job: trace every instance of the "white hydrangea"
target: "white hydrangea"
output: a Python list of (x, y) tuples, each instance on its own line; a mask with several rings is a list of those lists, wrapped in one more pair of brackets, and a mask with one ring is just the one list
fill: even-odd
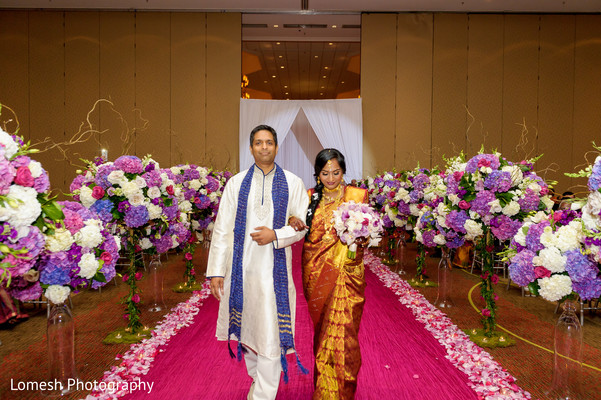
[(557, 247), (546, 247), (540, 251), (538, 255), (533, 258), (533, 265), (538, 266), (542, 266), (552, 272), (557, 273), (564, 272), (566, 267), (567, 257), (563, 255)]
[(160, 206), (152, 204), (153, 203), (145, 203), (146, 207), (148, 210), (149, 215), (149, 219), (153, 220), (158, 219), (161, 217), (162, 213), (162, 209)]
[(172, 166), (171, 168), (170, 166), (171, 173), (172, 171), (174, 175), (180, 175), (182, 172), (182, 168), (177, 166)]
[(557, 242), (557, 246), (562, 252), (566, 252), (569, 250), (580, 248), (581, 233), (574, 225), (570, 224), (570, 225), (559, 227), (556, 232)]
[(6, 194), (6, 202), (7, 206), (0, 207), (0, 221), (7, 221), (14, 227), (18, 229), (24, 227), (29, 226), (38, 218), (41, 213), (41, 206), (37, 198), (37, 193), (35, 189), (30, 187), (25, 187), (18, 185), (11, 185), (8, 194)]
[(4, 156), (10, 160), (16, 153), (19, 149), (18, 145), (12, 137), (12, 136), (0, 128), (0, 147), (3, 147), (4, 151)]
[(42, 165), (38, 161), (32, 160), (31, 160), (28, 166), (29, 169), (33, 178), (37, 178), (42, 175), (43, 171)]
[(408, 203), (411, 201), (409, 193), (405, 188), (399, 188), (399, 189), (397, 192), (396, 199), (401, 200), (407, 203)]
[(200, 227), (200, 225), (198, 221), (194, 219), (191, 222), (191, 226), (194, 231), (198, 231), (198, 230)]
[(202, 185), (200, 181), (201, 180), (195, 179), (190, 181), (189, 182), (189, 187), (195, 191), (199, 191), (198, 190)]
[(190, 212), (192, 209), (192, 205), (190, 201), (186, 200), (179, 202), (178, 205), (179, 210), (183, 212)]
[(141, 190), (137, 185), (135, 181), (127, 181), (127, 182), (121, 185), (123, 193), (124, 196), (129, 198), (133, 196), (133, 195), (137, 193), (141, 193)]
[(499, 199), (496, 199), (488, 203), (491, 208), (491, 212), (497, 214), (495, 213), (499, 213), (503, 211), (503, 208), (500, 203)]
[(87, 220), (84, 227), (82, 227), (79, 231), (75, 233), (74, 238), (75, 242), (80, 246), (89, 248), (93, 249), (97, 247), (102, 243), (103, 239), (102, 233), (100, 228), (96, 222), (98, 220)]
[(550, 226), (546, 226), (543, 231), (540, 237), (540, 243), (544, 245), (546, 247), (557, 247), (557, 237)]
[(418, 216), (420, 211), (417, 205), (418, 204), (410, 204), (409, 209), (410, 207), (410, 212), (412, 216)]
[(448, 198), (452, 205), (458, 205), (460, 201), (460, 199), (458, 195), (456, 194), (451, 194), (447, 196), (449, 197)]
[(212, 231), (214, 227), (214, 222), (212, 222), (214, 221), (210, 222), (208, 226), (207, 225), (207, 230)]
[(542, 211), (538, 211), (533, 215), (529, 216), (526, 220), (531, 222), (534, 223), (539, 223), (545, 220), (547, 220), (548, 216), (549, 215)]
[(538, 282), (540, 288), (539, 293), (543, 298), (549, 301), (555, 302), (572, 293), (572, 282), (569, 276), (565, 275), (556, 274), (549, 277), (539, 279)]
[(484, 234), (480, 223), (477, 222), (471, 219), (467, 219), (464, 224), (464, 228), (466, 229), (467, 233), (465, 237), (466, 240), (473, 240), (478, 237)]
[(504, 207), (503, 206), (502, 212), (503, 214), (511, 217), (519, 213), (520, 209), (520, 206), (518, 202), (512, 200), (511, 202)]
[(209, 197), (209, 198), (212, 203), (218, 202), (217, 201), (219, 197), (219, 194), (217, 192), (213, 192), (207, 196)]
[(57, 285), (50, 285), (46, 290), (44, 294), (48, 300), (55, 304), (61, 304), (65, 302), (69, 295), (71, 291), (69, 287), (65, 286)]
[(552, 209), (555, 203), (553, 201), (550, 197), (551, 196), (543, 196), (541, 199), (546, 208), (547, 212), (550, 212)]
[(46, 237), (46, 248), (51, 252), (56, 252), (65, 251), (69, 249), (74, 242), (74, 239), (71, 233), (67, 229), (63, 228), (59, 228), (54, 231), (54, 234)]
[(415, 231), (415, 237), (417, 242), (423, 243), (423, 238), (421, 230), (417, 229)]
[(601, 227), (601, 220), (600, 216), (601, 212), (601, 192), (595, 191), (589, 194), (586, 204), (583, 206), (582, 211), (583, 215), (582, 216), (583, 221), (588, 229), (593, 229)]
[(92, 189), (87, 186), (83, 186), (79, 189), (79, 193), (80, 201), (84, 206), (84, 207), (89, 208), (96, 202), (96, 200), (92, 195)]
[(445, 236), (441, 234), (434, 235), (433, 242), (439, 245), (443, 245), (447, 243)]
[(95, 275), (99, 268), (99, 262), (94, 255), (90, 253), (87, 253), (82, 255), (81, 259), (78, 265), (80, 269), (79, 276), (85, 279), (91, 279)]
[(444, 216), (438, 215), (436, 216), (437, 222), (442, 228), (448, 228), (447, 224), (446, 223), (446, 218)]

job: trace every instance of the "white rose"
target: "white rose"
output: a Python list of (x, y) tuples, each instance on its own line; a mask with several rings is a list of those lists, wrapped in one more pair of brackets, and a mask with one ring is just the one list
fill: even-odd
[(116, 170), (111, 172), (110, 172), (108, 176), (107, 177), (108, 182), (109, 182), (114, 185), (116, 184), (120, 185), (124, 182), (127, 181), (127, 177), (126, 179), (124, 173), (122, 170)]
[(15, 141), (12, 136), (0, 128), (0, 147), (3, 147), (4, 151), (4, 155), (6, 159), (10, 160), (15, 154), (19, 150), (19, 146)]
[(68, 230), (64, 228), (59, 228), (54, 231), (54, 234), (46, 237), (46, 248), (51, 252), (56, 252), (65, 251), (69, 249), (74, 242), (74, 238)]
[(138, 206), (143, 205), (145, 201), (145, 197), (141, 191), (135, 193), (128, 197), (128, 200), (132, 206)]
[(148, 188), (147, 193), (148, 198), (152, 199), (157, 198), (161, 196), (161, 192), (159, 188), (155, 186)]
[(421, 231), (416, 229), (415, 232), (416, 241), (423, 243), (423, 237)]
[(548, 247), (541, 250), (538, 256), (533, 257), (533, 265), (538, 266), (542, 266), (552, 272), (559, 273), (565, 271), (567, 257), (561, 254), (560, 250), (556, 247)]
[(444, 228), (448, 228), (448, 226), (446, 224), (446, 218), (443, 216), (439, 215), (436, 217), (439, 225)]
[(151, 241), (147, 238), (145, 237), (141, 239), (139, 243), (140, 247), (145, 250), (153, 247), (153, 245)]
[(542, 197), (541, 200), (545, 206), (548, 213), (553, 208), (554, 204), (553, 200), (548, 195)]
[(146, 206), (148, 210), (149, 215), (149, 219), (154, 220), (158, 219), (161, 217), (162, 213), (162, 209), (160, 206), (152, 204), (153, 203), (145, 203)]
[(181, 167), (173, 166), (174, 167), (170, 167), (171, 173), (172, 171), (174, 175), (180, 175), (182, 171), (182, 169)]
[(572, 293), (572, 282), (569, 276), (556, 274), (549, 277), (542, 278), (538, 280), (538, 282), (540, 287), (539, 294), (548, 301), (555, 302)]
[(186, 200), (179, 202), (178, 205), (179, 210), (183, 212), (190, 212), (192, 209), (192, 205), (190, 201)]
[(509, 216), (513, 216), (519, 213), (520, 209), (519, 203), (515, 201), (511, 201), (510, 203), (505, 206), (502, 210), (503, 214)]
[(141, 189), (138, 186), (135, 181), (127, 181), (127, 182), (121, 185), (123, 193), (124, 196), (129, 198), (133, 196), (133, 195), (137, 193), (141, 193)]
[(31, 160), (28, 166), (29, 169), (33, 178), (37, 178), (42, 175), (43, 169), (41, 163), (38, 162), (34, 160)]
[(141, 189), (147, 187), (147, 184), (145, 179), (140, 176), (137, 176), (134, 180), (133, 182), (135, 182), (136, 186)]
[(410, 204), (410, 209), (411, 215), (416, 216), (418, 216), (420, 211), (417, 205), (415, 204)]
[(460, 202), (460, 199), (458, 195), (454, 194), (450, 194), (448, 197), (448, 198), (451, 202), (451, 204), (456, 205)]
[(50, 285), (45, 291), (44, 296), (54, 304), (63, 304), (68, 297), (70, 293), (70, 288), (66, 286), (56, 285)]
[(554, 233), (551, 227), (547, 226), (548, 227), (545, 227), (542, 234), (541, 235), (540, 239), (540, 243), (544, 245), (546, 247), (556, 247), (557, 245), (557, 238)]
[(541, 186), (536, 182), (531, 182), (528, 184), (528, 188), (532, 190), (537, 193), (539, 193), (541, 189)]
[(87, 253), (82, 255), (81, 259), (78, 265), (80, 269), (79, 276), (85, 279), (91, 279), (95, 275), (99, 268), (99, 262), (92, 253)]
[(192, 230), (197, 231), (199, 230), (200, 226), (199, 222), (198, 221), (193, 219), (191, 222), (191, 224)]
[(528, 217), (527, 220), (532, 222), (533, 223), (539, 223), (548, 218), (548, 214), (542, 211), (539, 211), (535, 213), (535, 214)]
[(219, 196), (218, 195), (216, 192), (213, 192), (208, 196), (211, 202), (214, 203), (217, 201)]
[(501, 212), (504, 210), (500, 203), (501, 202), (497, 199), (494, 200), (488, 203), (489, 204), (491, 208), (491, 212), (496, 214)]
[(201, 182), (197, 179), (195, 179), (190, 181), (189, 182), (189, 187), (195, 191), (198, 191), (202, 185), (201, 186)]

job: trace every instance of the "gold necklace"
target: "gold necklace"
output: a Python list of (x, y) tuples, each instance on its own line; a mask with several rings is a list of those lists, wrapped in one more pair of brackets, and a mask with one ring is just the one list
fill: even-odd
[[(331, 220), (332, 216), (328, 218), (326, 209), (324, 207), (324, 228), (325, 232), (323, 238), (322, 238), (324, 242), (332, 242), (335, 238), (332, 232), (333, 226), (334, 226)], [(328, 189), (324, 187), (324, 191), (331, 193), (337, 193), (332, 197), (328, 197), (323, 194), (322, 200), (325, 205), (325, 202), (331, 203), (341, 199), (344, 193), (344, 189), (340, 184), (334, 189)]]
[[(332, 189), (329, 189), (325, 187), (323, 188), (324, 192), (322, 198), (323, 201), (332, 202), (337, 200), (342, 197), (342, 196), (344, 192), (342, 185), (339, 184), (336, 188)], [(334, 195), (327, 195), (325, 194), (330, 194), (331, 193)]]

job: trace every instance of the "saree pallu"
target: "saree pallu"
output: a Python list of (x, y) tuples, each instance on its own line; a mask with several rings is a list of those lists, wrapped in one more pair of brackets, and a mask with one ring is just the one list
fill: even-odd
[(325, 204), (321, 203), (315, 212), (311, 230), (303, 248), (303, 287), (315, 329), (314, 342), (315, 364), (315, 391), (312, 399), (354, 399), (357, 383), (357, 377), (361, 364), (361, 357), (358, 339), (359, 326), (363, 310), (365, 286), (363, 259), (363, 251), (360, 247), (354, 260), (347, 258), (348, 247), (340, 242), (330, 222), (334, 211), (341, 203), (352, 200), (356, 202), (366, 202), (367, 194), (366, 190), (346, 186), (344, 197), (340, 200)]

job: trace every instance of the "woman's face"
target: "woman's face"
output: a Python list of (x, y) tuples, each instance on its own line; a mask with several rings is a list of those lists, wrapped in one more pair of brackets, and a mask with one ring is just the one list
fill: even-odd
[(332, 158), (334, 159), (329, 160), (320, 172), (319, 174), (319, 178), (326, 188), (331, 190), (337, 188), (340, 184), (343, 178), (343, 172), (336, 158)]

